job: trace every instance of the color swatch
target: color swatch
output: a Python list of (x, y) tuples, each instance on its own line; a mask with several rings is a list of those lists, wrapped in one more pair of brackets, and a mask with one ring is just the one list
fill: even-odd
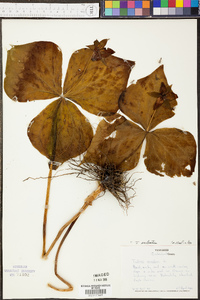
[(196, 16), (198, 15), (199, 7), (199, 1), (197, 0), (153, 0), (153, 15), (156, 16), (168, 15), (169, 16)]
[(111, 16), (112, 17), (123, 17), (146, 16), (150, 16), (150, 0), (131, 0), (127, 1), (123, 0), (120, 1), (116, 0), (105, 0), (105, 5), (104, 16), (107, 17)]
[(126, 17), (134, 18), (141, 17), (156, 17), (154, 18), (163, 17), (200, 17), (200, 0), (101, 0), (101, 16), (109, 18)]

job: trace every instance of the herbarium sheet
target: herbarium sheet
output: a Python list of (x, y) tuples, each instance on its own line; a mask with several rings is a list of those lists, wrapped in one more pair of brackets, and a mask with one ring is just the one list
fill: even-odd
[(197, 75), (197, 20), (2, 20), (3, 102), (3, 299), (18, 298), (102, 298), (197, 298)]

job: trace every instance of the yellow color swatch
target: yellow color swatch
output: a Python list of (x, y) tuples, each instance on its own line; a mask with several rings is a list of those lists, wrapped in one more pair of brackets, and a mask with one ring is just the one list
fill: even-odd
[(176, 0), (176, 7), (183, 7), (183, 0)]

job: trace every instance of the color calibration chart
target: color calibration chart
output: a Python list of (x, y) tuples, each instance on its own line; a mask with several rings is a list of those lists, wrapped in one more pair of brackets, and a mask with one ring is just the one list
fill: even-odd
[(141, 0), (120, 1), (116, 0), (110, 1), (111, 0), (106, 0), (105, 3), (105, 17), (107, 16), (111, 16), (115, 17), (120, 16), (120, 17), (129, 16), (129, 17), (136, 16), (150, 16), (150, 0), (145, 0), (139, 1)]
[(156, 15), (167, 15), (174, 16), (172, 15), (183, 16), (197, 16), (199, 11), (199, 1), (197, 0), (153, 0), (153, 14)]
[(100, 4), (102, 4), (101, 17), (113, 17), (111, 18), (120, 17), (179, 17), (200, 17), (200, 0), (105, 0)]

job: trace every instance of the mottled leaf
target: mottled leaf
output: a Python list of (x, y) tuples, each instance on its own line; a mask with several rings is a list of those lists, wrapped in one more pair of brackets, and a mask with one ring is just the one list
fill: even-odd
[(90, 144), (91, 140), (93, 136), (93, 132), (90, 124), (73, 103), (66, 101), (63, 97), (49, 104), (38, 116), (31, 121), (28, 130), (28, 135), (31, 142), (35, 148), (52, 161), (63, 163), (63, 162), (80, 154), (86, 151)]
[(161, 66), (150, 75), (140, 80), (135, 84), (128, 87), (126, 91), (119, 100), (120, 107), (123, 112), (134, 121), (143, 126), (139, 127), (137, 124), (124, 119), (119, 124), (119, 115), (113, 116), (110, 122), (102, 121), (99, 126), (92, 142), (89, 148), (85, 158), (94, 163), (101, 165), (111, 162), (119, 169), (126, 171), (135, 168), (138, 163), (143, 142), (146, 137), (145, 163), (148, 170), (154, 174), (162, 176), (165, 174), (171, 177), (175, 176), (191, 176), (195, 168), (196, 152), (196, 143), (192, 134), (188, 132), (184, 132), (174, 128), (160, 129), (152, 132), (152, 128), (164, 120), (174, 115), (173, 108), (177, 103), (176, 101), (177, 95), (172, 92), (171, 86), (169, 86), (163, 71), (163, 66)]
[(146, 137), (146, 147), (144, 155), (145, 159), (145, 164), (149, 172), (153, 173), (157, 175), (163, 176), (164, 173), (170, 177), (183, 175), (188, 177), (191, 176), (194, 171), (195, 166), (196, 152), (196, 143), (194, 138), (192, 134), (175, 128), (164, 128), (162, 129), (158, 129), (152, 132), (149, 132)]
[(94, 52), (90, 49), (83, 48), (73, 53), (69, 62), (68, 68), (64, 84), (63, 92), (64, 96), (76, 102), (86, 110), (94, 114), (114, 114), (118, 109), (118, 100), (121, 93), (125, 90), (131, 69), (135, 63), (131, 61), (127, 61), (112, 55), (105, 57), (103, 61), (98, 59), (94, 61)]
[(21, 102), (43, 99), (49, 99), (61, 95), (62, 91), (61, 85), (62, 69), (62, 54), (57, 45), (51, 42), (39, 42), (35, 42), (18, 46), (13, 46), (8, 52), (6, 70), (6, 75), (4, 83), (4, 90), (11, 99)]
[(84, 162), (89, 162), (94, 163), (98, 165), (103, 166), (107, 164), (111, 164), (115, 165), (119, 169), (125, 171), (135, 168), (139, 160), (142, 143), (145, 137), (145, 132), (138, 126), (122, 117), (118, 118), (113, 122), (111, 119), (111, 123), (103, 119), (98, 125), (96, 133), (88, 150), (84, 158)]
[(125, 93), (122, 94), (119, 101), (119, 106), (122, 111), (135, 122), (142, 125), (145, 130), (148, 131), (152, 129), (161, 122), (165, 120), (174, 116), (174, 108), (177, 104), (176, 97), (177, 99), (177, 95), (173, 93), (170, 86), (169, 86), (163, 70), (163, 66), (161, 66), (148, 76), (138, 80), (136, 84), (133, 84), (128, 87)]

